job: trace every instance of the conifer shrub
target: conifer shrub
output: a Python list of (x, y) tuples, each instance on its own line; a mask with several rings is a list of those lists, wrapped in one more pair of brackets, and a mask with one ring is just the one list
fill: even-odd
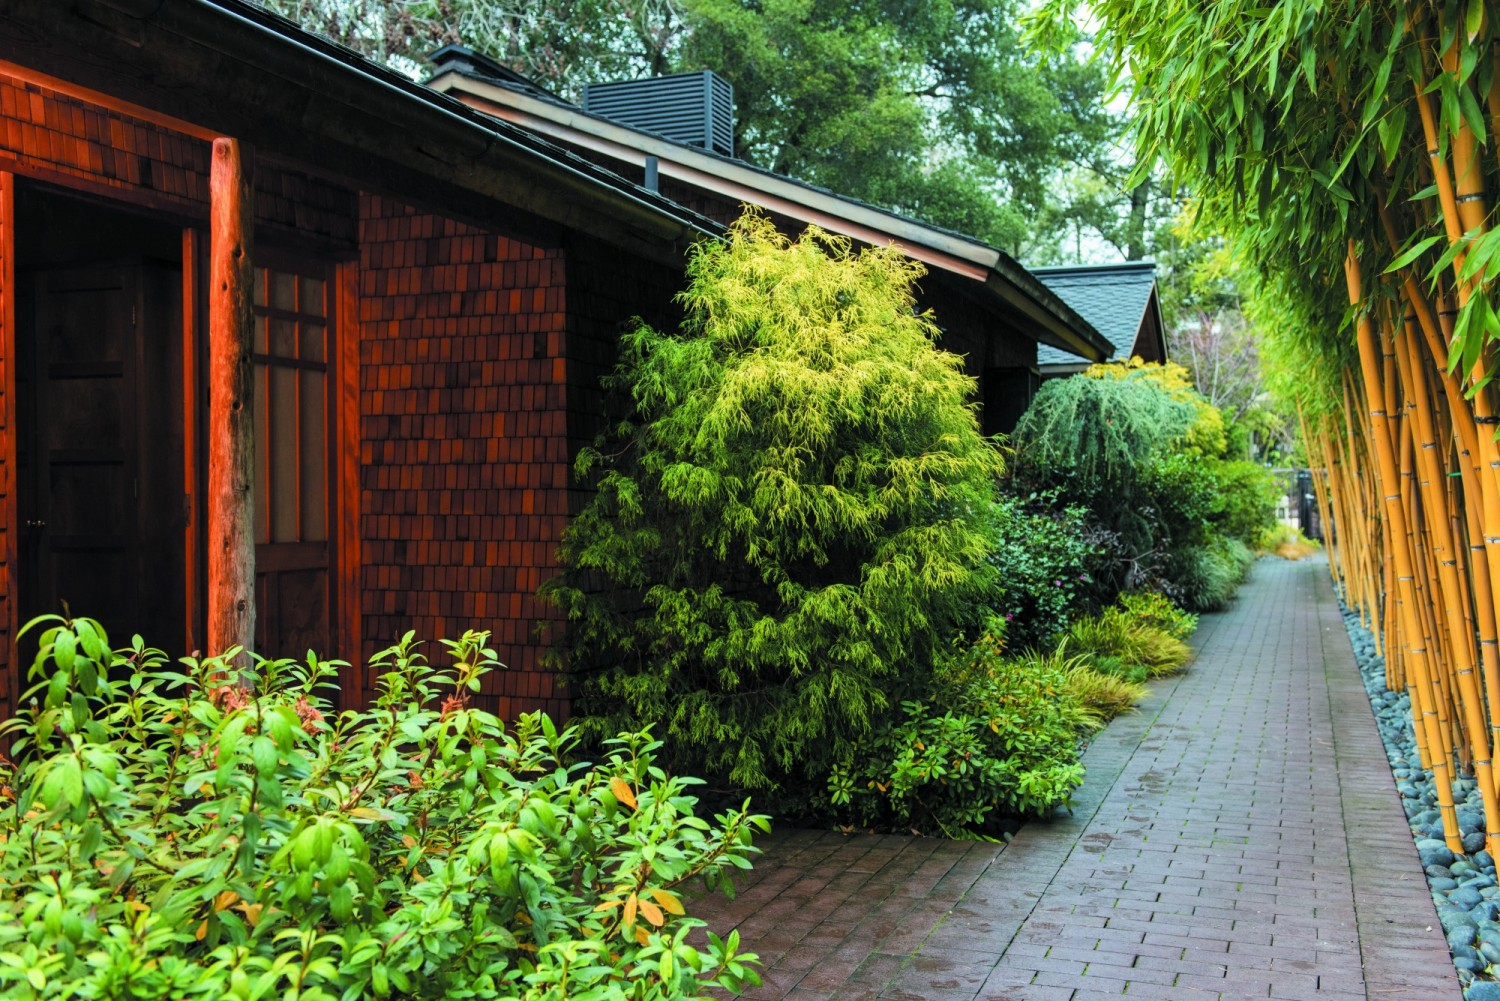
[(871, 737), (903, 700), (921, 694), (938, 654), (955, 634), (975, 625), (996, 581), (984, 525), (1002, 463), (997, 448), (980, 435), (960, 357), (938, 350), (933, 320), (914, 311), (913, 286), (921, 267), (890, 248), (855, 252), (848, 241), (814, 229), (789, 241), (761, 215), (749, 214), (691, 256), (682, 327), (675, 335), (640, 326), (623, 337), (621, 360), (606, 384), (625, 405), (610, 433), (579, 457), (578, 470), (597, 490), (562, 539), (561, 574), (542, 592), (565, 613), (566, 627), (554, 651), (567, 665), (581, 723), (594, 736), (651, 726), (664, 738), (674, 764), (707, 771), (741, 788), (822, 787), (833, 764)]
[(1069, 804), (1071, 793), (1084, 779), (1079, 758), (1079, 736), (1102, 725), (1103, 715), (1081, 701), (1066, 683), (1070, 666), (1058, 652), (1005, 655), (1003, 625), (994, 622), (977, 642), (938, 671), (929, 697), (904, 701), (899, 715), (831, 772), (828, 796), (839, 816), (861, 824), (956, 836), (971, 832), (999, 832), (1017, 818), (1044, 817)]
[(46, 618), (21, 713), (3, 729), (15, 741), (0, 793), (0, 992), (5, 998), (254, 999), (695, 998), (714, 985), (732, 993), (757, 980), (734, 934), (696, 949), (684, 937), (703, 922), (685, 916), (685, 891), (698, 883), (720, 886), (753, 855), (750, 833), (768, 822), (737, 810), (709, 822), (695, 815), (692, 780), (668, 775), (657, 763), (659, 743), (643, 732), (620, 735), (596, 765), (574, 760), (575, 733), (540, 715), (525, 716), (511, 729), (467, 701), (495, 660), (480, 632), (443, 644), (453, 666), (439, 670), (426, 663), (410, 635), (374, 659), (379, 695), (371, 711), (334, 713), (319, 694), (336, 668), (329, 662), (257, 661), (243, 672), (229, 659), (184, 660), (179, 667), (140, 643), (114, 653), (96, 622)]

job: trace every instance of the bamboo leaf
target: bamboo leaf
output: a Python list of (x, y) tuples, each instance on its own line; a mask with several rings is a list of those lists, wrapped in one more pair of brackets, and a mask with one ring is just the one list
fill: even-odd
[(1392, 262), (1383, 272), (1387, 274), (1400, 270), (1410, 264), (1435, 244), (1444, 238), (1440, 234), (1425, 239), (1405, 251)]
[(1404, 106), (1395, 106), (1378, 121), (1377, 129), (1386, 163), (1395, 163), (1406, 128), (1406, 114)]
[(1477, 136), (1484, 136), (1486, 132), (1486, 124), (1484, 115), (1471, 88), (1466, 85), (1459, 85), (1456, 89), (1463, 122)]
[(1316, 62), (1317, 54), (1316, 49), (1311, 42), (1305, 42), (1302, 47), (1301, 54), (1301, 68), (1311, 91), (1315, 96), (1317, 92), (1316, 69)]

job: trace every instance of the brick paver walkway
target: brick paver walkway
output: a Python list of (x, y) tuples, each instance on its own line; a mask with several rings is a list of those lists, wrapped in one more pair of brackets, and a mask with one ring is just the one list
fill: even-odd
[(1263, 559), (1229, 612), (1202, 617), (1192, 669), (1157, 685), (1138, 713), (1118, 720), (1092, 742), (1072, 815), (1024, 828), (1009, 846), (802, 831), (776, 834), (735, 902), (700, 903), (697, 910), (721, 933), (735, 926), (765, 963), (764, 986), (746, 996), (756, 999), (930, 1001), (1086, 1001), (1111, 995), (1152, 999), (1309, 998), (1456, 1001), (1461, 995), (1328, 580), (1326, 563), (1321, 558), (1295, 563)]

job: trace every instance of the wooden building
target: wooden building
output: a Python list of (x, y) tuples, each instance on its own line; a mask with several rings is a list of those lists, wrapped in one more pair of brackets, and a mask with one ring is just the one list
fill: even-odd
[[(339, 679), (346, 704), (369, 698), (368, 656), (409, 629), (428, 640), (486, 627), (508, 669), (490, 676), (480, 702), (504, 716), (535, 708), (566, 714), (567, 695), (540, 662), (538, 585), (555, 569), (556, 541), (583, 500), (570, 461), (600, 427), (600, 377), (614, 361), (620, 322), (636, 315), (669, 327), (688, 247), (721, 231), (723, 196), (704, 214), (684, 195), (651, 190), (550, 139), (403, 78), (240, 0), (10, 0), (0, 6), (0, 716), (12, 711), (30, 660), (17, 628), (34, 614), (62, 609), (101, 619), (118, 643), (135, 630), (173, 655), (245, 642), (266, 655), (300, 655), (309, 648), (352, 662)], [(1088, 354), (1098, 336), (1009, 262), (935, 231), (923, 258), (962, 293), (947, 315), (1011, 313)], [(1035, 366), (1031, 337), (985, 357)]]
[(295, 656), (310, 648), (354, 662), (340, 682), (349, 701), (369, 692), (360, 661), (410, 628), (431, 641), (472, 627), (490, 628), (508, 670), (492, 676), (484, 701), (503, 714), (536, 707), (564, 713), (567, 701), (538, 663), (536, 587), (553, 566), (555, 543), (578, 501), (569, 459), (597, 431), (598, 379), (612, 362), (618, 322), (639, 313), (665, 323), (689, 245), (718, 226), (528, 133), (498, 123), (237, 0), (12, 0), (0, 6), (0, 700), (3, 713), (26, 676), (16, 628), (34, 614), (63, 607), (101, 619), (117, 641), (136, 630), (171, 653), (224, 648), (252, 627), (255, 650)]

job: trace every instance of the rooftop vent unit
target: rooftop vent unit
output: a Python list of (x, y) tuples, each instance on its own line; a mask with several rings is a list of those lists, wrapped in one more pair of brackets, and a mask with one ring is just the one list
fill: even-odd
[(636, 80), (585, 85), (583, 99), (585, 110), (681, 143), (698, 146), (728, 156), (733, 156), (733, 90), (728, 82), (710, 70)]

